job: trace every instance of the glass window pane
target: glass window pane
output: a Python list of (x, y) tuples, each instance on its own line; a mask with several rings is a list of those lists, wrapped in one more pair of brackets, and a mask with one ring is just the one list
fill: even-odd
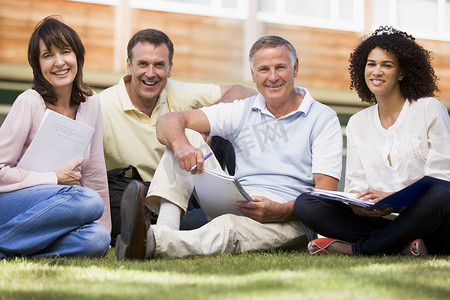
[(211, 5), (211, 0), (167, 0), (165, 1), (187, 3), (194, 4), (207, 5)]
[(275, 12), (276, 8), (275, 0), (259, 0), (259, 10), (265, 12)]
[(222, 0), (222, 7), (227, 8), (237, 8), (237, 0)]
[[(364, 10), (363, 0), (258, 0), (258, 11), (261, 12), (257, 17), (263, 22), (289, 24), (301, 26), (307, 26), (323, 28), (330, 28), (342, 30), (359, 31), (363, 30)], [(373, 0), (376, 1), (389, 1), (387, 0)]]
[(329, 0), (317, 0), (313, 1), (307, 0), (286, 0), (286, 13), (288, 14), (304, 16), (312, 17), (327, 18), (329, 17)]
[(390, 25), (389, 22), (388, 0), (378, 0), (376, 1), (372, 1), (372, 12), (373, 24), (377, 26), (382, 25)]
[(428, 30), (435, 31), (437, 30), (437, 0), (398, 0), (398, 12), (399, 16), (398, 20), (399, 26), (408, 29)]
[(353, 0), (340, 0), (339, 6), (340, 8), (339, 19), (342, 20), (347, 21), (351, 21), (354, 19), (353, 16), (354, 12), (353, 11)]
[(445, 31), (446, 33), (450, 33), (450, 0), (446, 0), (445, 9)]

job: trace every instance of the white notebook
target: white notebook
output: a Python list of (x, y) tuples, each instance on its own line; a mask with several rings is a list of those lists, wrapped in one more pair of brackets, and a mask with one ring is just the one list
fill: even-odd
[(53, 172), (58, 170), (84, 156), (93, 136), (95, 129), (89, 126), (55, 112), (49, 109), (47, 109), (38, 131), (35, 137), (17, 165), (21, 169), (39, 172)]
[(226, 175), (217, 173), (208, 169), (204, 168), (203, 172), (200, 174), (193, 175), (194, 183), (198, 202), (209, 220), (223, 214), (231, 213), (238, 215), (243, 215), (233, 205), (238, 201), (253, 201), (251, 197), (247, 194), (238, 181), (235, 180), (233, 176)]

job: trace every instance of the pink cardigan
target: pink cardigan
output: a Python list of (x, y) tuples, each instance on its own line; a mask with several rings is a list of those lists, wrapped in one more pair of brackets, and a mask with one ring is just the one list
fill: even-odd
[[(29, 89), (18, 96), (5, 120), (0, 128), (0, 193), (13, 191), (28, 187), (45, 184), (57, 185), (57, 178), (55, 172), (40, 173), (32, 171), (28, 171), (15, 167), (35, 136), (45, 113), (46, 107), (44, 100), (35, 90)], [(98, 94), (94, 93), (85, 102), (80, 104), (77, 111), (76, 120), (92, 127), (96, 128), (93, 138), (85, 156), (85, 160), (80, 169), (82, 174), (81, 185), (97, 191), (104, 201), (104, 214), (98, 221), (111, 232), (111, 222), (108, 187), (103, 149), (103, 123)]]

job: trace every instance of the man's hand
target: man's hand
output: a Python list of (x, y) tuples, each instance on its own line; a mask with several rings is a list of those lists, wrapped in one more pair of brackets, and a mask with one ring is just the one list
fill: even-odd
[(262, 223), (266, 223), (283, 222), (294, 219), (292, 205), (293, 207), (294, 200), (286, 203), (279, 203), (262, 196), (255, 196), (251, 198), (255, 201), (251, 202), (237, 202), (235, 205), (236, 208), (246, 216), (255, 220)]
[(230, 103), (238, 99), (244, 99), (248, 97), (250, 97), (257, 94), (257, 91), (252, 88), (241, 86), (243, 85), (222, 85), (220, 86), (221, 92), (221, 99), (216, 103), (222, 102), (226, 103)]
[[(203, 171), (203, 167), (204, 163), (203, 154), (201, 150), (194, 147), (190, 144), (186, 144), (174, 150), (175, 159), (176, 158), (181, 169), (182, 169), (193, 174), (200, 173)], [(197, 164), (197, 167), (191, 171), (191, 168)]]
[(80, 185), (81, 174), (82, 173), (76, 169), (84, 162), (84, 158), (81, 158), (71, 164), (68, 165), (57, 171), (56, 174), (58, 180), (58, 184), (61, 185)]

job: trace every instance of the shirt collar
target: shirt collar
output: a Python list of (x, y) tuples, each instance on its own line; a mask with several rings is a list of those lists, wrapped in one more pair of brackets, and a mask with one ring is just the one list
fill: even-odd
[[(315, 100), (312, 97), (307, 89), (302, 87), (296, 86), (293, 88), (295, 89), (295, 93), (303, 97), (303, 99), (299, 107), (294, 111), (281, 118), (283, 118), (292, 115), (292, 114), (303, 113), (307, 115), (310, 110), (312, 104)], [(252, 108), (260, 110), (262, 113), (273, 116), (273, 114), (267, 109), (266, 102), (264, 98), (260, 92), (256, 97), (256, 98), (253, 104)]]
[[(139, 111), (132, 103), (127, 91), (125, 84), (131, 81), (131, 76), (129, 75), (123, 75), (119, 83), (119, 100), (121, 104), (123, 111)], [(163, 105), (166, 104), (167, 100), (166, 93), (166, 89), (164, 88), (159, 97), (158, 102), (155, 107), (155, 110), (159, 105)]]

